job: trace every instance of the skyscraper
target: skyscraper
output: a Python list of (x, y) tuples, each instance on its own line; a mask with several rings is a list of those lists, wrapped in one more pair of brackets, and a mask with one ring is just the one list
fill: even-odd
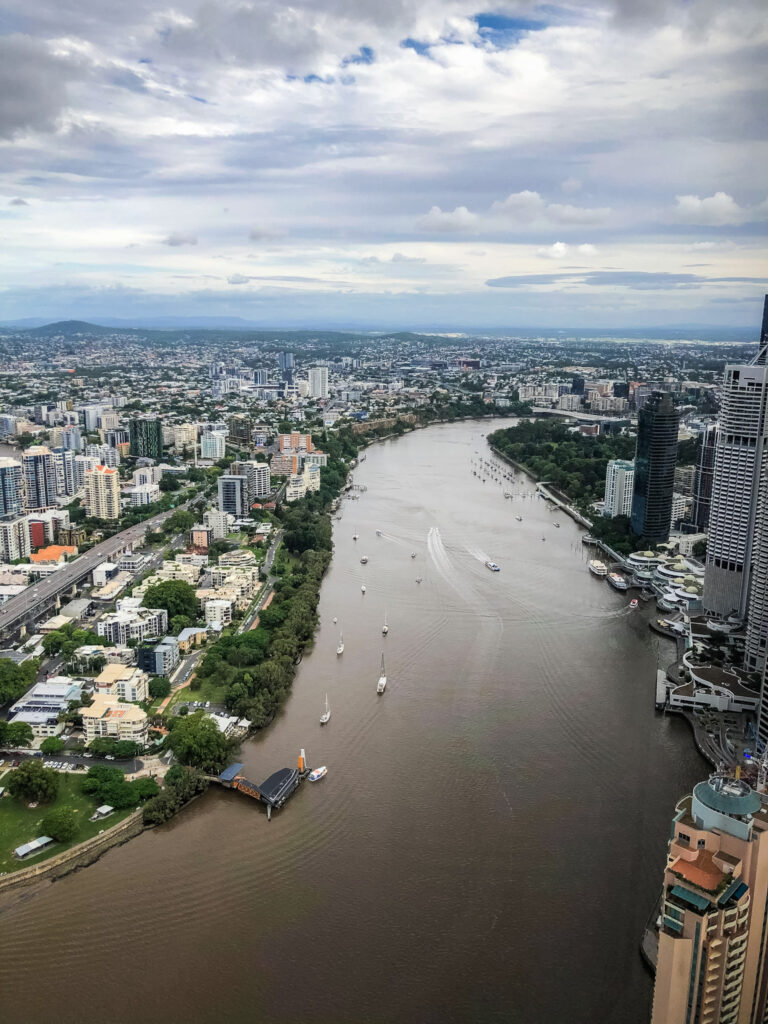
[(120, 514), (120, 500), (119, 477), (117, 469), (103, 466), (99, 466), (85, 473), (85, 497), (84, 504), (87, 514), (92, 517), (102, 519), (118, 519)]
[(162, 458), (163, 442), (162, 423), (160, 419), (151, 417), (139, 417), (129, 421), (130, 454), (134, 457), (143, 457), (158, 460)]
[(22, 464), (14, 459), (2, 457), (0, 461), (0, 516), (20, 515), (24, 507), (23, 488), (24, 482)]
[(78, 490), (75, 464), (76, 450), (60, 447), (53, 449), (53, 455), (56, 478), (56, 492), (58, 497), (71, 497)]
[(310, 368), (308, 372), (309, 390), (309, 395), (313, 398), (324, 399), (328, 398), (329, 393), (328, 388), (328, 371), (327, 367), (322, 366)]
[(609, 461), (606, 470), (604, 515), (611, 518), (619, 516), (629, 516), (631, 512), (634, 476), (634, 462), (618, 459)]
[(224, 458), (226, 449), (226, 434), (216, 431), (206, 431), (201, 436), (200, 444), (201, 452), (201, 458), (217, 460)]
[(693, 521), (698, 529), (704, 532), (708, 530), (711, 504), (715, 457), (718, 431), (715, 423), (706, 427), (701, 435), (701, 444), (694, 482), (693, 496), (694, 500)]
[(244, 414), (235, 414), (229, 418), (228, 422), (229, 436), (233, 444), (238, 444), (249, 447), (252, 443), (253, 419), (249, 416)]
[(22, 460), (26, 489), (26, 508), (31, 509), (44, 509), (56, 505), (57, 484), (53, 453), (47, 447), (37, 445), (26, 449), (22, 455)]
[(294, 357), (293, 353), (287, 352), (279, 352), (278, 357), (279, 366), (282, 380), (288, 384), (293, 384), (294, 364)]
[(231, 464), (230, 471), (232, 475), (240, 475), (245, 476), (248, 482), (248, 506), (258, 498), (267, 496), (271, 491), (270, 470), (268, 464), (252, 461), (236, 461)]
[(747, 616), (754, 537), (761, 477), (765, 476), (765, 462), (768, 457), (768, 425), (766, 411), (768, 391), (768, 367), (757, 362), (750, 364), (726, 365), (723, 394), (715, 452), (705, 574), (704, 606), (708, 615), (722, 619), (732, 616), (743, 620)]
[(240, 518), (249, 511), (248, 490), (248, 480), (245, 475), (233, 474), (224, 474), (218, 478), (218, 500), (219, 510)]
[(677, 456), (679, 416), (670, 393), (654, 391), (638, 414), (638, 429), (635, 460), (635, 470), (631, 517), (632, 531), (653, 541), (664, 542), (669, 537), (674, 485), (674, 474)]
[(746, 782), (715, 773), (679, 802), (672, 826), (657, 926), (658, 948), (651, 1024), (761, 1024), (765, 1019), (767, 978), (763, 936), (766, 926), (768, 883), (768, 807)]

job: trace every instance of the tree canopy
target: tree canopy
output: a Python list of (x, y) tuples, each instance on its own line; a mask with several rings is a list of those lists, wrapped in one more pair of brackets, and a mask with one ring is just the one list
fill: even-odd
[(31, 758), (23, 761), (19, 767), (11, 773), (7, 783), (9, 791), (13, 796), (31, 801), (44, 802), (51, 802), (57, 797), (59, 786), (59, 776), (55, 770), (44, 767), (40, 760)]
[(35, 682), (39, 666), (39, 661), (33, 658), (18, 664), (6, 658), (1, 658), (0, 663), (0, 705), (15, 701)]
[(168, 580), (148, 587), (145, 593), (143, 605), (148, 608), (166, 609), (170, 620), (180, 615), (194, 620), (198, 613), (198, 603), (194, 587), (182, 580)]
[(79, 829), (79, 821), (73, 809), (69, 807), (60, 807), (52, 810), (42, 819), (42, 826), (44, 833), (59, 842), (67, 842), (75, 837)]
[(13, 748), (26, 747), (30, 746), (34, 738), (32, 727), (25, 722), (6, 722), (0, 721), (0, 747)]
[(178, 760), (187, 765), (199, 768), (207, 773), (219, 773), (227, 762), (230, 750), (230, 744), (220, 731), (214, 721), (200, 712), (184, 717), (174, 719), (168, 741), (170, 747)]

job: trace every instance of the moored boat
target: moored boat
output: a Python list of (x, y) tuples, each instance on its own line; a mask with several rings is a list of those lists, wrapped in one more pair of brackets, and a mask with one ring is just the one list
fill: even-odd
[(340, 633), (340, 637), (336, 652), (338, 656), (344, 653), (344, 648), (343, 633)]
[(327, 773), (327, 766), (322, 766), (312, 770), (308, 777), (309, 782), (314, 782), (318, 781), (324, 777)]
[(325, 711), (321, 716), (319, 721), (321, 725), (327, 724), (331, 716), (331, 712), (327, 694), (326, 692), (325, 703)]
[(368, 560), (368, 556), (365, 555), (361, 557), (360, 562), (360, 563), (364, 565), (367, 564)]
[(626, 590), (628, 585), (626, 579), (618, 573), (613, 572), (608, 574), (608, 582), (615, 588), (619, 590)]
[(385, 668), (384, 655), (382, 652), (380, 674), (377, 685), (377, 694), (383, 694), (387, 684), (387, 678)]
[(638, 600), (636, 599), (632, 599), (630, 603), (630, 608), (634, 609), (638, 607)]
[(594, 575), (600, 577), (606, 577), (608, 570), (604, 562), (594, 559), (589, 561), (588, 566), (590, 572)]

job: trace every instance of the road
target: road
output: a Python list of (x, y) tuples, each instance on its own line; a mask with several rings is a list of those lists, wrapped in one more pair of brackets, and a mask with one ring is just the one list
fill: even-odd
[(199, 499), (196, 497), (174, 509), (159, 514), (150, 519), (129, 528), (98, 544), (48, 577), (39, 581), (3, 605), (0, 611), (0, 636), (6, 636), (23, 620), (45, 605), (59, 594), (80, 582), (101, 563), (144, 537), (148, 529), (159, 526), (177, 510), (186, 508)]
[(280, 530), (275, 534), (265, 557), (264, 562), (261, 568), (267, 577), (267, 582), (256, 604), (250, 609), (245, 618), (236, 632), (241, 633), (250, 629), (255, 618), (263, 606), (266, 600), (272, 591), (272, 581), (269, 577), (269, 573), (273, 564), (280, 541), (282, 537), (282, 531)]

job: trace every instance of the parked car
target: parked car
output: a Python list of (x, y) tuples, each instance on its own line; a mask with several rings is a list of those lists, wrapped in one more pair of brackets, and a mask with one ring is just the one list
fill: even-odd
[(106, 760), (114, 761), (115, 759), (114, 755), (106, 755)]

